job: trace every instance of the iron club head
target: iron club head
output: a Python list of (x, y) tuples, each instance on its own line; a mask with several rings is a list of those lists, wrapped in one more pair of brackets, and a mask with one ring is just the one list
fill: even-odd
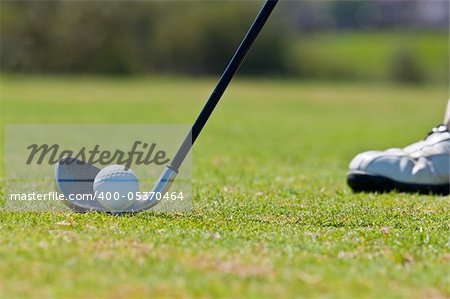
[[(99, 203), (95, 197), (93, 185), (95, 179), (100, 170), (99, 168), (86, 162), (73, 158), (63, 158), (55, 165), (55, 181), (58, 191), (64, 195), (65, 199), (63, 203), (75, 212), (87, 212), (91, 211), (104, 212), (110, 212)], [(160, 202), (155, 197), (149, 198), (151, 193), (165, 193), (169, 188), (178, 173), (167, 166), (161, 176), (155, 184), (151, 192), (148, 193), (148, 196), (140, 200), (136, 200), (132, 205), (125, 210), (114, 214), (125, 213), (136, 213), (148, 210)]]

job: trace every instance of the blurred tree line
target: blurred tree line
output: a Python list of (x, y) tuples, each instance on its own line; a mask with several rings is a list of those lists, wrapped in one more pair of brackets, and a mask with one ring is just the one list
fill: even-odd
[[(0, 68), (5, 72), (48, 73), (98, 73), (119, 75), (153, 73), (190, 74), (216, 74), (222, 70), (261, 6), (261, 1), (51, 1), (0, 1)], [(434, 67), (449, 58), (433, 58), (435, 52), (424, 50), (424, 56), (416, 55), (414, 48), (402, 43), (399, 48), (389, 49), (389, 57), (382, 57), (389, 66), (388, 71), (380, 75), (376, 70), (378, 64), (373, 57), (374, 50), (368, 49), (363, 39), (348, 41), (348, 48), (336, 47), (343, 42), (322, 43), (315, 37), (327, 31), (333, 34), (350, 29), (365, 30), (384, 30), (389, 26), (402, 24), (408, 27), (418, 22), (413, 12), (405, 14), (405, 6), (412, 11), (413, 6), (385, 0), (366, 0), (362, 1), (289, 1), (280, 3), (252, 49), (240, 72), (245, 74), (286, 75), (309, 78), (346, 79), (392, 79), (397, 81), (418, 82), (430, 80), (447, 81), (448, 73), (428, 76), (425, 64), (429, 57), (435, 60)], [(359, 70), (353, 59), (364, 52), (367, 58), (359, 59)], [(411, 0), (411, 3), (422, 4), (421, 0)], [(432, 25), (442, 27), (441, 21)]]
[[(199, 2), (128, 2), (124, 1), (110, 2), (97, 1), (91, 2), (54, 1), (44, 2), (30, 2), (10, 2), (1, 4), (1, 66), (3, 70), (33, 72), (51, 72), (123, 74), (157, 72), (200, 74), (216, 73), (222, 69), (246, 31), (260, 5), (260, 2), (215, 2), (211, 3)], [(258, 50), (252, 52), (243, 71), (247, 73), (271, 73), (283, 70), (283, 60), (285, 47), (283, 39), (273, 28), (265, 31), (258, 40)]]

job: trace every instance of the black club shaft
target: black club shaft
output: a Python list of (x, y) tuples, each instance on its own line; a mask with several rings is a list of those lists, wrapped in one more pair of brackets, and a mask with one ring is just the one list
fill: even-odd
[(193, 125), (192, 128), (186, 137), (172, 161), (169, 168), (177, 172), (200, 133), (213, 111), (242, 62), (270, 15), (279, 0), (266, 0), (250, 28), (232, 57), (226, 68), (222, 74), (217, 84), (206, 103)]

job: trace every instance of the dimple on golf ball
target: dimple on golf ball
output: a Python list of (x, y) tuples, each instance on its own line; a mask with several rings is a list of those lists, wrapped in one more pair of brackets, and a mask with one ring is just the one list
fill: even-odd
[(133, 200), (136, 194), (139, 190), (139, 184), (136, 176), (130, 169), (126, 170), (124, 166), (120, 165), (111, 165), (102, 169), (95, 177), (93, 185), (93, 189), (97, 197), (97, 201), (105, 208), (109, 211), (114, 212), (118, 212), (123, 211), (130, 207), (134, 202)]

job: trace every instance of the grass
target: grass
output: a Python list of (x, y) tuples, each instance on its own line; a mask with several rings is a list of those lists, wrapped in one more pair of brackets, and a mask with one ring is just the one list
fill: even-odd
[[(385, 298), (445, 298), (449, 297), (449, 198), (401, 194), (353, 194), (344, 183), (348, 161), (359, 151), (405, 145), (419, 139), (434, 125), (440, 122), (448, 95), (445, 86), (405, 86), (265, 80), (240, 79), (233, 82), (194, 148), (193, 176), (194, 206), (191, 212), (171, 214), (144, 213), (135, 216), (115, 217), (98, 214), (49, 213), (14, 213), (0, 209), (0, 298), (37, 297), (131, 297), (304, 297), (319, 296), (325, 298), (374, 297)], [(154, 78), (115, 79), (88, 77), (71, 78), (2, 76), (1, 81), (2, 123), (191, 123), (215, 81), (206, 79)]]
[(305, 76), (327, 77), (331, 78), (348, 77), (376, 80), (393, 80), (393, 70), (400, 67), (393, 61), (402, 53), (411, 57), (421, 73), (428, 81), (444, 83), (448, 81), (449, 49), (449, 39), (448, 32), (393, 31), (387, 32), (379, 31), (353, 32), (349, 31), (338, 34), (334, 33), (319, 33), (299, 38), (294, 49), (297, 56), (291, 64), (302, 68)]

